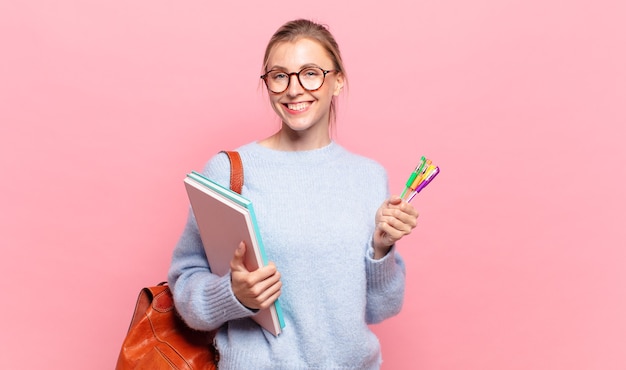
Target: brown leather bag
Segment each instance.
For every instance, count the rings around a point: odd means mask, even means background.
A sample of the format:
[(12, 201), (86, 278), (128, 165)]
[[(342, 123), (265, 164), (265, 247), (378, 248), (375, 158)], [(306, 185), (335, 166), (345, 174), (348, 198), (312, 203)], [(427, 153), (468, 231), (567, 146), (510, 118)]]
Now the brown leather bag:
[(139, 295), (129, 330), (123, 344), (117, 363), (116, 370), (138, 369), (153, 370), (160, 370), (183, 369), (188, 370), (203, 369), (210, 370), (217, 369), (217, 354), (212, 343), (215, 332), (204, 332), (191, 329), (184, 323), (175, 310), (172, 295), (167, 284), (143, 288)]
[[(128, 332), (123, 342), (115, 370), (143, 369), (148, 370), (169, 370), (173, 369), (182, 370), (216, 370), (219, 356), (213, 344), (213, 340), (216, 331), (207, 332), (191, 329), (185, 324), (176, 311), (171, 291), (166, 283), (161, 283), (156, 286), (146, 287), (141, 290), (138, 298)], [(231, 165), (230, 188), (240, 194), (243, 183), (243, 169), (240, 157), (237, 152), (225, 152), (229, 157)]]

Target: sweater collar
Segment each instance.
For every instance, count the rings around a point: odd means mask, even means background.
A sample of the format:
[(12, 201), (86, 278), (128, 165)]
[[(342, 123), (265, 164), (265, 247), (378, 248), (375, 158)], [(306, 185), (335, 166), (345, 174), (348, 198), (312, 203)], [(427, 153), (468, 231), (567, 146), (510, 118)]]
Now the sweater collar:
[(333, 141), (323, 147), (316, 149), (300, 151), (282, 151), (268, 148), (261, 145), (256, 142), (252, 143), (251, 147), (253, 154), (257, 154), (262, 157), (277, 163), (287, 164), (291, 163), (306, 164), (306, 163), (311, 164), (323, 163), (335, 160), (339, 157), (345, 154), (345, 150), (340, 145)]

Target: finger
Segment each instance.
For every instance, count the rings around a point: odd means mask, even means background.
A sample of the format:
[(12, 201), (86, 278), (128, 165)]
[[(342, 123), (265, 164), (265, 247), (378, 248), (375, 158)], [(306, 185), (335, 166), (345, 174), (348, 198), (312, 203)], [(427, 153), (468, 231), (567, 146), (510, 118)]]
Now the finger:
[(391, 217), (381, 221), (377, 226), (380, 230), (388, 234), (395, 241), (399, 240), (402, 236), (410, 234), (414, 227), (397, 219), (398, 218)]
[(280, 296), (282, 287), (282, 281), (278, 281), (273, 284), (269, 286), (259, 294), (256, 298), (258, 305), (262, 308), (267, 308)]
[(380, 222), (385, 222), (396, 228), (400, 230), (409, 231), (414, 228), (417, 224), (417, 216), (412, 215), (398, 210), (392, 210), (394, 211), (387, 212), (381, 217), (379, 219)]
[(258, 305), (260, 309), (264, 309), (269, 307), (277, 300), (281, 293), (280, 287), (279, 289), (275, 291), (275, 292), (262, 302)]
[(402, 203), (402, 198), (396, 195), (392, 195), (387, 201), (387, 205), (388, 204), (391, 206), (398, 205)]
[(389, 203), (388, 207), (381, 207), (382, 212), (386, 211), (393, 212), (393, 210), (398, 210), (405, 213), (412, 215), (417, 215), (418, 213), (416, 209), (409, 203), (407, 201), (401, 200), (400, 202), (396, 203)]
[(263, 291), (280, 281), (280, 273), (276, 270), (274, 266), (266, 266), (250, 273), (247, 279), (248, 282), (256, 294), (254, 295), (259, 295)]
[(241, 270), (233, 270), (232, 275), (236, 277), (238, 284), (248, 290), (254, 290), (253, 296), (260, 294), (260, 292), (280, 279), (280, 274), (272, 263), (268, 265), (260, 268), (251, 272), (247, 270), (243, 271)]
[[(233, 274), (233, 291), (238, 299), (246, 306), (253, 309), (258, 309), (262, 305), (273, 297), (280, 293), (280, 289), (282, 288), (282, 284), (280, 281), (280, 275), (277, 271), (266, 279), (258, 281), (258, 275), (254, 273), (241, 273)], [(234, 280), (236, 276), (237, 281)]]
[(384, 246), (390, 246), (400, 240), (404, 236), (408, 234), (398, 230), (394, 228), (387, 224), (383, 224), (379, 230), (381, 233), (380, 240)]
[(401, 209), (406, 213), (412, 216), (417, 217), (419, 216), (419, 214), (415, 207), (409, 203), (407, 202), (403, 202)]
[(378, 229), (379, 229), (383, 236), (388, 236), (389, 239), (395, 240), (401, 235), (404, 233), (396, 227), (395, 227), (388, 222), (384, 221), (385, 222), (380, 222), (378, 225)]
[(382, 210), (381, 216), (388, 216), (397, 218), (407, 223), (412, 224), (419, 215), (416, 209), (412, 205), (408, 203), (403, 201), (400, 205)]
[(246, 248), (245, 244), (242, 240), (236, 249), (230, 264), (231, 271), (236, 272), (234, 271), (249, 272), (245, 265), (244, 259)]

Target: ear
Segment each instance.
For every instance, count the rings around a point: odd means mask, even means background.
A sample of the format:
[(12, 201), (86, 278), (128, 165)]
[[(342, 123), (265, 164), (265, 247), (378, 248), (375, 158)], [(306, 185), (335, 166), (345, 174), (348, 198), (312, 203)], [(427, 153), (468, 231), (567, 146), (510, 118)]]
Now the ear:
[(338, 96), (341, 92), (344, 86), (344, 84), (345, 82), (343, 73), (339, 72), (338, 72), (335, 79), (335, 84), (333, 94), (334, 96)]

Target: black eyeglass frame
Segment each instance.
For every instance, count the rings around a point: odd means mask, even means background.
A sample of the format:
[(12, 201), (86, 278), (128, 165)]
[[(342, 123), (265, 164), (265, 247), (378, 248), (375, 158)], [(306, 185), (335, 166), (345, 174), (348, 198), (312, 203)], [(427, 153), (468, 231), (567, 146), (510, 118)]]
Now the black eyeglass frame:
[[(270, 73), (276, 71), (280, 71), (275, 69), (268, 71), (260, 77), (265, 82), (267, 89), (271, 92), (275, 94), (279, 94), (285, 92), (289, 87), (292, 79), (291, 76), (296, 75), (298, 82), (303, 89), (309, 92), (313, 92), (319, 90), (323, 85), (325, 81), (325, 78), (328, 73), (337, 72), (337, 70), (324, 70), (323, 68), (315, 66), (306, 67), (297, 72), (293, 72), (289, 73), (288, 72), (284, 72), (288, 77), (288, 82), (285, 88), (281, 91), (275, 91), (271, 90), (267, 82), (267, 78)], [(300, 73), (309, 69), (318, 69), (323, 72), (323, 77), (322, 82), (318, 88), (314, 89), (308, 89), (305, 87), (300, 79)]]

